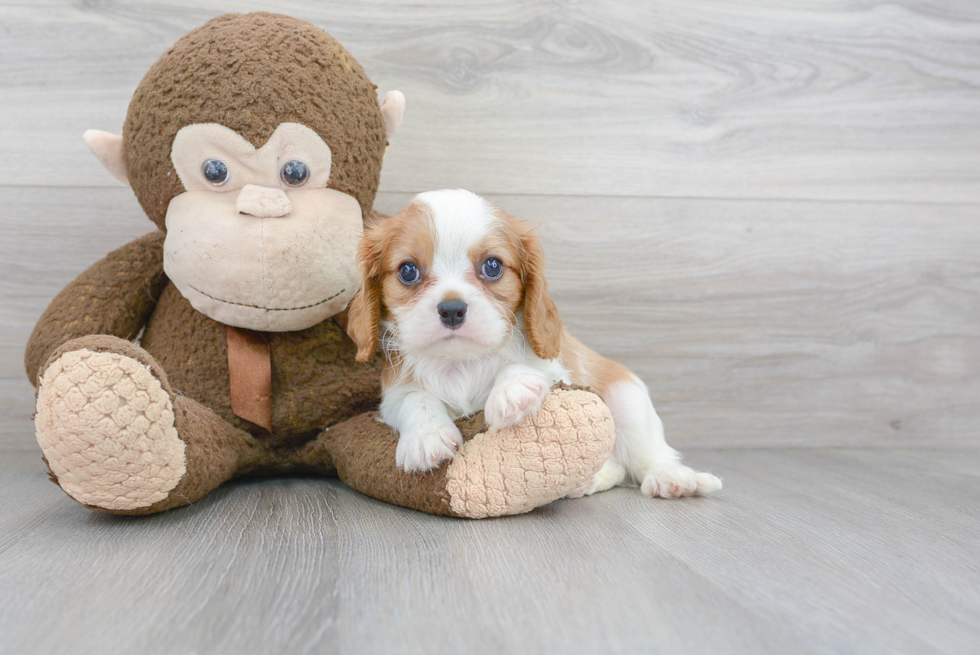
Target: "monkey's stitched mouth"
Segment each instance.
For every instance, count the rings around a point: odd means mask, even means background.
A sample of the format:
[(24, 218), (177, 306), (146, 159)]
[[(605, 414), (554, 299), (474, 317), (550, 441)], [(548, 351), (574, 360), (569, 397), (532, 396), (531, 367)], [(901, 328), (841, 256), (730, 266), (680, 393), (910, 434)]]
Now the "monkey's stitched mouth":
[(347, 289), (342, 289), (333, 295), (317, 302), (301, 306), (282, 308), (274, 308), (226, 300), (211, 295), (197, 288), (192, 285), (188, 284), (189, 287), (201, 294), (211, 299), (227, 304), (237, 306), (260, 309), (267, 311), (293, 311), (311, 308), (321, 305), (334, 299), (344, 293)]

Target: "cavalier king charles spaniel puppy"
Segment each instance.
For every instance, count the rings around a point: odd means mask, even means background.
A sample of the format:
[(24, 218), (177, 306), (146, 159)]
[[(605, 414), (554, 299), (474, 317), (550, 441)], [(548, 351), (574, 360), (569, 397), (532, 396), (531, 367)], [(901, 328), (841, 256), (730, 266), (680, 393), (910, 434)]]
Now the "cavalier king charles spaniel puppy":
[(381, 419), (398, 432), (397, 465), (408, 472), (424, 472), (453, 457), (463, 440), (453, 420), (484, 410), (489, 428), (513, 427), (536, 412), (553, 385), (559, 382), (592, 388), (610, 409), (617, 430), (614, 449), (600, 471), (572, 496), (589, 495), (621, 484), (638, 483), (644, 495), (668, 498), (707, 494), (722, 487), (719, 478), (681, 465), (679, 453), (666, 444), (662, 425), (643, 382), (627, 368), (592, 351), (566, 332), (546, 286), (542, 246), (530, 226), (465, 190), (443, 190), (419, 194), (403, 212), (370, 225), (359, 247), (362, 287), (350, 305), (347, 330), (358, 348), (357, 361), (365, 361), (375, 353), (379, 340), (387, 359), (382, 378)]

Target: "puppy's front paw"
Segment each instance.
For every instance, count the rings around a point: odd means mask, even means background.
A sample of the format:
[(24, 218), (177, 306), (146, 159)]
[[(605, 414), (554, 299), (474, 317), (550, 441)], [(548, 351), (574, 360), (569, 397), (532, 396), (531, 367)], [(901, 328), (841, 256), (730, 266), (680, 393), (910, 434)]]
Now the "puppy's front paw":
[(645, 495), (651, 497), (671, 498), (686, 497), (697, 495), (707, 495), (722, 488), (722, 481), (714, 475), (704, 472), (697, 472), (686, 466), (677, 464), (647, 474), (641, 484), (641, 492)]
[(507, 380), (495, 385), (491, 391), (485, 406), (485, 421), (491, 429), (505, 428), (520, 424), (525, 418), (534, 414), (540, 409), (542, 402), (549, 392), (549, 385), (544, 375), (527, 373)]
[(456, 426), (451, 422), (428, 422), (400, 434), (396, 450), (396, 465), (408, 473), (422, 473), (438, 467), (443, 461), (454, 458), (456, 449), (464, 443), (461, 434)]

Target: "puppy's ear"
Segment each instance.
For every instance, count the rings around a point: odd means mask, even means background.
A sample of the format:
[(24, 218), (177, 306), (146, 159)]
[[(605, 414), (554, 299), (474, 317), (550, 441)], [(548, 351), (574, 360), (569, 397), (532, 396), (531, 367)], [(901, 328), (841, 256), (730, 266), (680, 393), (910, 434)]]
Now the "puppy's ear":
[(525, 328), (529, 342), (535, 354), (542, 359), (553, 359), (559, 356), (561, 345), (562, 322), (556, 306), (548, 292), (545, 274), (544, 252), (539, 239), (528, 227), (522, 230), (521, 239), (523, 253), (522, 270), (522, 279), (524, 287), (524, 299), (523, 303)]
[(381, 309), (381, 285), (383, 273), (383, 244), (376, 230), (369, 230), (360, 243), (358, 253), (362, 279), (361, 288), (350, 303), (348, 315), (347, 332), (358, 348), (355, 361), (366, 362), (375, 352), (377, 347)]

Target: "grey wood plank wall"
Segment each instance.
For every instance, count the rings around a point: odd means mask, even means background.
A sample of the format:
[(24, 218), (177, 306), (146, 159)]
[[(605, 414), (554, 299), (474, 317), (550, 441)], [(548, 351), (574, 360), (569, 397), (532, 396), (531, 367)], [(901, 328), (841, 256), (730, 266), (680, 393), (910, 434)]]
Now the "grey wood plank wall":
[(392, 2), (95, 2), (0, 2), (0, 226), (0, 449), (32, 449), (32, 392), (22, 372), (23, 345), (40, 312), (63, 285), (104, 253), (151, 228), (130, 194), (102, 170), (79, 138), (87, 127), (119, 131), (131, 93), (150, 64), (182, 34), (222, 11), (270, 9), (305, 18), (333, 33), (359, 59), (382, 92), (398, 87), (408, 95), (407, 119), (387, 158), (378, 208), (395, 212), (417, 191), (450, 186), (470, 188), (542, 226), (555, 296), (569, 326), (595, 348), (630, 364), (647, 380), (675, 446), (975, 446), (980, 415), (980, 11), (977, 2), (813, 2), (804, 7), (778, 2), (435, 2), (424, 5)]
[[(111, 178), (96, 168), (77, 135), (88, 127), (119, 130), (131, 92), (150, 64), (181, 35), (222, 11), (276, 10), (315, 22), (339, 38), (364, 65), (382, 92), (398, 87), (409, 96), (408, 119), (386, 166), (385, 190), (414, 192), (449, 185), (490, 193), (892, 200), (959, 202), (980, 200), (976, 171), (980, 170), (980, 6), (971, 0), (923, 1), (827, 0), (797, 5), (779, 1), (699, 0), (564, 2), (529, 0), (412, 3), (378, 0), (352, 3), (212, 1), (74, 3), (63, 0), (4, 2), (0, 81), (5, 97), (0, 133), (5, 152), (0, 175), (5, 184), (108, 185)], [(39, 178), (35, 168), (24, 164), (40, 153), (57, 156), (57, 166)]]

